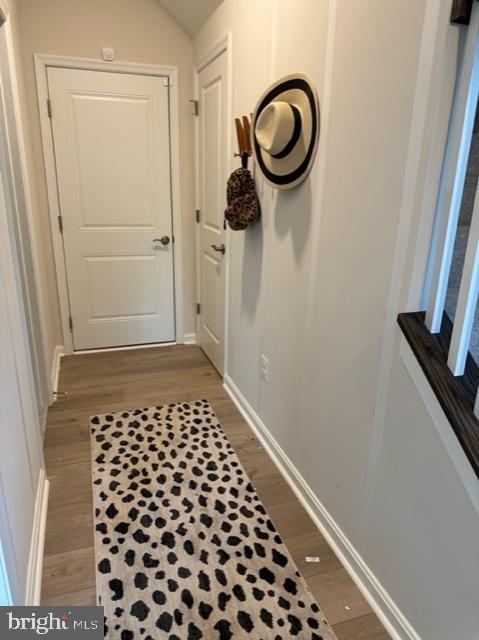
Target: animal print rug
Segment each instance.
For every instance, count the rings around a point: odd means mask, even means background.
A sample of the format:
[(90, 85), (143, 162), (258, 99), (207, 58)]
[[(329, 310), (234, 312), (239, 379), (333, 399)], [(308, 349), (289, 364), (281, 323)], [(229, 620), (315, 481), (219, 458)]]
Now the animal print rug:
[(207, 401), (203, 400), (97, 416), (91, 419), (92, 433), (97, 589), (99, 603), (105, 607), (105, 635), (112, 640), (230, 640), (280, 640), (294, 638), (305, 640), (334, 640), (334, 635), (271, 521)]

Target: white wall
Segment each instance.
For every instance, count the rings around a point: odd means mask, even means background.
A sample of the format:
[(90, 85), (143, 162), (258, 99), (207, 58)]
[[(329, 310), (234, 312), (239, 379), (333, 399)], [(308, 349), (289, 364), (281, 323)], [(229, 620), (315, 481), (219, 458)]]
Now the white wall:
[[(420, 197), (411, 195), (424, 187), (424, 151), (417, 142), (424, 133), (431, 134), (429, 121), (418, 127), (416, 112), (427, 99), (427, 83), (417, 76), (427, 43), (448, 29), (449, 1), (337, 0), (225, 0), (195, 39), (195, 59), (199, 59), (229, 30), (233, 38), (233, 109), (235, 117), (252, 111), (259, 95), (270, 81), (292, 71), (308, 72), (318, 88), (321, 105), (321, 135), (317, 161), (309, 180), (291, 192), (275, 192), (258, 181), (263, 214), (261, 222), (245, 232), (230, 232), (229, 330), (227, 374), (312, 491), (324, 514), (328, 511), (347, 543), (374, 575), (378, 586), (405, 617), (402, 634), (410, 624), (423, 640), (476, 640), (479, 621), (477, 602), (479, 515), (426, 408), (400, 359), (396, 314), (405, 308), (420, 216)], [(260, 381), (259, 356), (264, 353), (270, 361), (269, 382)], [(406, 172), (416, 158), (418, 171)], [(432, 19), (439, 10), (439, 30)], [(419, 129), (410, 143), (412, 126)]]
[[(10, 221), (14, 215), (12, 203), (13, 196), (6, 178), (7, 170), (2, 161), (7, 157), (5, 140), (1, 139), (2, 149), (0, 156), (0, 388), (0, 513), (0, 532), (2, 551), (1, 570), (8, 572), (8, 589), (14, 604), (34, 604), (39, 592), (41, 577), (41, 564), (43, 552), (41, 532), (45, 522), (48, 484), (45, 480), (39, 417), (37, 410), (29, 349), (27, 325), (23, 303), (18, 251)], [(14, 0), (1, 0), (0, 5), (7, 16), (8, 27), (11, 31), (19, 88), (22, 92), (23, 75), (18, 53), (18, 17)], [(7, 26), (2, 26), (2, 42), (5, 32)], [(12, 171), (20, 171), (16, 164)]]
[[(32, 535), (41, 455), (41, 445), (39, 441), (39, 428), (35, 438), (34, 430), (38, 427), (37, 423), (29, 424), (22, 414), (22, 391), (19, 387), (17, 355), (13, 346), (19, 337), (16, 331), (12, 330), (9, 305), (7, 297), (7, 288), (13, 284), (7, 281), (6, 267), (3, 263), (0, 267), (0, 347), (2, 355), (0, 369), (0, 399), (2, 406), (0, 421), (0, 434), (3, 445), (0, 457), (0, 535), (6, 550), (7, 570), (16, 604), (24, 604), (23, 596), (26, 590), (31, 538)], [(8, 238), (2, 237), (2, 251), (8, 252)], [(34, 446), (29, 450), (29, 439)]]
[(182, 218), (184, 297), (184, 330), (188, 333), (194, 331), (194, 240), (192, 157), (192, 120), (190, 99), (192, 94), (192, 40), (155, 0), (81, 0), (17, 0), (26, 86), (26, 123), (31, 131), (31, 156), (29, 160), (35, 197), (34, 208), (38, 235), (42, 246), (49, 317), (49, 358), (51, 364), (55, 345), (63, 345), (48, 207), (33, 59), (35, 53), (95, 58), (100, 59), (103, 46), (113, 47), (118, 61), (177, 66), (179, 70), (181, 204)]
[(12, 600), (11, 596), (10, 589), (9, 579), (5, 562), (4, 555), (1, 540), (0, 541), (0, 606), (8, 606), (12, 604)]
[[(47, 311), (48, 301), (44, 260), (44, 250), (39, 231), (39, 226), (34, 215), (35, 192), (31, 190), (28, 171), (31, 158), (31, 142), (26, 112), (25, 83), (19, 32), (18, 5), (11, 0), (2, 5), (9, 18), (5, 35), (2, 39), (0, 49), (3, 97), (6, 105), (5, 134), (9, 143), (5, 145), (11, 170), (8, 174), (12, 193), (14, 208), (12, 216), (12, 224), (18, 241), (19, 259), (22, 265), (21, 271), (23, 296), (28, 318), (28, 329), (39, 411), (43, 422), (50, 399), (48, 376), (44, 372), (50, 369), (46, 362), (52, 349), (53, 340), (51, 324)], [(27, 283), (34, 283), (30, 288)]]

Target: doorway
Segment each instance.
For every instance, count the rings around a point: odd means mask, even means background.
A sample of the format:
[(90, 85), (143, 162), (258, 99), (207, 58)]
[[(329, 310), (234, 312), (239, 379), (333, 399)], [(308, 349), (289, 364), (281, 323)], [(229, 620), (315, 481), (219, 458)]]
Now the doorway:
[(181, 266), (179, 241), (180, 231), (178, 204), (176, 71), (172, 68), (100, 63), (47, 56), (36, 56), (36, 64), (42, 131), (64, 338), (67, 353), (83, 350), (175, 342), (177, 338), (182, 339)]
[(231, 131), (229, 54), (228, 39), (224, 39), (224, 46), (216, 49), (208, 58), (198, 65), (196, 78), (198, 106), (197, 150), (198, 166), (198, 192), (197, 196), (199, 207), (197, 212), (198, 232), (198, 303), (197, 312), (198, 318), (197, 337), (198, 343), (209, 359), (222, 376), (225, 371), (225, 341), (227, 266), (227, 238), (224, 214), (226, 203), (226, 185), (230, 163), (229, 154), (230, 148), (228, 132)]

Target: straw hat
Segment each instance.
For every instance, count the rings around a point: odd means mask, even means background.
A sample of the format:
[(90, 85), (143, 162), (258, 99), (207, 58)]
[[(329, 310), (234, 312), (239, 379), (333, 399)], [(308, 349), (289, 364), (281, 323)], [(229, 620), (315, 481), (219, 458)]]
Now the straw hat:
[(282, 78), (270, 86), (260, 98), (255, 108), (252, 119), (252, 138), (253, 152), (259, 169), (265, 180), (273, 187), (279, 189), (287, 189), (297, 186), (306, 178), (313, 164), (317, 148), (320, 124), (319, 115), (319, 102), (316, 90), (309, 77), (303, 74), (292, 74)]

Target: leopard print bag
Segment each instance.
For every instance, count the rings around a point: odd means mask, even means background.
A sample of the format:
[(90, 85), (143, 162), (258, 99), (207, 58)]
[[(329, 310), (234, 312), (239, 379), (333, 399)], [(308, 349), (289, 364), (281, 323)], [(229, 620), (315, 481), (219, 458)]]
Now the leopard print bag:
[(254, 181), (248, 169), (242, 167), (235, 170), (231, 175), (227, 184), (227, 207), (225, 211), (225, 217), (231, 229), (236, 230), (243, 230), (258, 219), (261, 213), (260, 204), (257, 195)]

